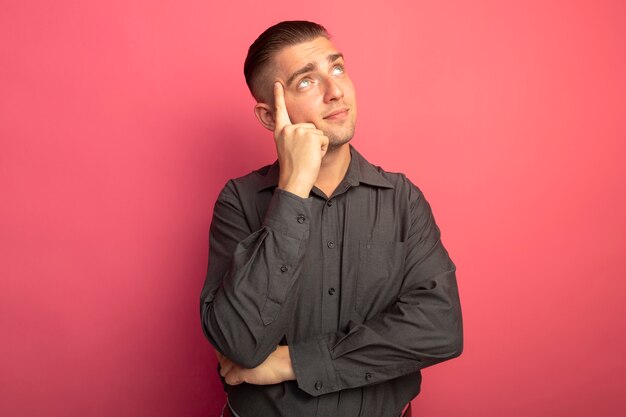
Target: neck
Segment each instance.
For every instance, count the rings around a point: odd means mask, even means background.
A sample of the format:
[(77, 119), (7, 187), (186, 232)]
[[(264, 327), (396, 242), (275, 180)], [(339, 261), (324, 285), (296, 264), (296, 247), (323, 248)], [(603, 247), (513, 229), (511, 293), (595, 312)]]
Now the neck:
[(343, 179), (349, 166), (351, 158), (349, 144), (346, 143), (336, 148), (329, 149), (322, 160), (319, 173), (316, 181), (315, 186), (322, 191), (329, 197), (330, 197), (336, 188)]

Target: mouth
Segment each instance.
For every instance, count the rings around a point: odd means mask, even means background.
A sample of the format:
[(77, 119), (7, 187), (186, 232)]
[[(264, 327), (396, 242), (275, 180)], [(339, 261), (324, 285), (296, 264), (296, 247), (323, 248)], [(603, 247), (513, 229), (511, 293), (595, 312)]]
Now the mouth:
[(323, 117), (323, 119), (331, 119), (329, 120), (341, 119), (347, 117), (349, 110), (348, 108), (343, 108), (334, 111)]

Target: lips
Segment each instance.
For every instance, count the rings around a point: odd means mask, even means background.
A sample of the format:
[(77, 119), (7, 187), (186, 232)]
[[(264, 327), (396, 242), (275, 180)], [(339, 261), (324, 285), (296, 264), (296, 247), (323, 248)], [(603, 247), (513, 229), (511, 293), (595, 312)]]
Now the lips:
[(349, 109), (347, 108), (343, 108), (334, 111), (323, 117), (325, 119), (331, 119), (344, 117), (349, 111)]

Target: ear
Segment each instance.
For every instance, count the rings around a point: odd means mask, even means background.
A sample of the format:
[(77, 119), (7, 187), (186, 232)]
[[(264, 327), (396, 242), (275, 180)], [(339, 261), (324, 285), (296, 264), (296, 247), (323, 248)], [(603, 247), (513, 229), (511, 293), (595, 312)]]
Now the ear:
[(275, 131), (275, 125), (274, 112), (272, 107), (265, 103), (257, 102), (254, 108), (254, 112), (256, 117), (263, 127), (271, 131)]

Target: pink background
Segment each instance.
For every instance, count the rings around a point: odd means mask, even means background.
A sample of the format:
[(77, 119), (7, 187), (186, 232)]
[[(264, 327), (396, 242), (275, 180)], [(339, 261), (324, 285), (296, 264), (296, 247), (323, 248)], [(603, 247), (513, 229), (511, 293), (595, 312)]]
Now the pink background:
[(626, 407), (625, 243), (626, 238), (626, 3), (622, 1), (389, 1), (378, 3), (323, 1), (298, 4), (291, 0), (266, 2), (150, 1), (48, 1), (2, 0), (0, 14), (0, 416), (215, 416), (224, 399), (213, 354), (200, 329), (198, 302), (207, 262), (208, 230), (214, 200), (225, 181), (275, 160), (272, 136), (257, 124), (241, 70), (247, 47), (264, 28), (283, 19), (311, 19), (326, 24), (346, 58), (359, 97), (359, 122), (353, 144), (372, 162), (407, 175), (422, 188), (433, 207), (446, 245), (457, 265), (465, 325), (465, 352), (460, 358), (425, 370), (422, 394), (413, 402), (417, 416), (467, 417), (512, 416), (619, 416)]

